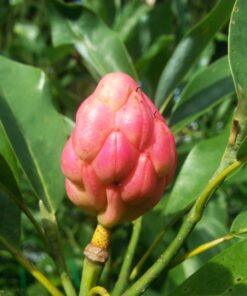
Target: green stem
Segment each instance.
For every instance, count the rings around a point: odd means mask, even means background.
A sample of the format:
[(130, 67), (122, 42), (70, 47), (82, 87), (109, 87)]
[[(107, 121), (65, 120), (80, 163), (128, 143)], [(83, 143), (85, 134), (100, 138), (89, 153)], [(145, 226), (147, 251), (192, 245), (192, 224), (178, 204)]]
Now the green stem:
[(142, 222), (142, 216), (135, 221), (133, 223), (133, 229), (130, 241), (127, 250), (122, 266), (120, 271), (119, 276), (111, 296), (120, 296), (124, 290), (127, 285), (128, 281), (132, 262), (135, 252), (140, 234), (141, 230)]
[[(152, 253), (153, 251), (161, 241), (162, 240), (164, 235), (170, 227), (172, 227), (179, 219), (184, 213), (188, 211), (187, 207), (186, 210), (181, 212), (174, 216), (172, 220), (167, 224), (165, 225), (163, 230), (158, 234), (154, 240), (154, 241), (142, 257), (136, 265), (132, 270), (130, 274), (130, 278), (129, 278), (131, 281), (135, 279), (140, 272), (143, 266)], [(191, 208), (191, 205), (188, 207)]]
[(100, 286), (95, 286), (97, 287), (93, 287), (89, 292), (88, 296), (110, 296), (110, 295), (105, 288), (104, 288)]
[(92, 287), (96, 286), (99, 278), (100, 277), (103, 266), (103, 264), (96, 262), (94, 262), (87, 258), (84, 259), (84, 260), (82, 276), (80, 291), (79, 296), (87, 296), (89, 295), (89, 291), (93, 288)]
[(10, 198), (16, 205), (27, 217), (33, 225), (39, 236), (40, 237), (47, 248), (48, 249), (49, 249), (47, 240), (42, 229), (33, 216), (31, 212), (23, 201), (19, 198), (18, 198), (11, 192), (1, 183), (0, 184), (0, 190)]
[(193, 257), (205, 252), (220, 244), (224, 242), (232, 239), (235, 238), (235, 235), (231, 233), (229, 233), (224, 236), (219, 238), (203, 244), (188, 252), (172, 261), (169, 267), (172, 268), (176, 266), (186, 260)]
[(50, 280), (35, 267), (24, 257), (20, 250), (10, 244), (5, 238), (0, 236), (0, 241), (5, 247), (21, 265), (27, 269), (33, 277), (37, 279), (53, 296), (63, 296), (63, 295), (50, 281)]
[(122, 296), (135, 296), (140, 294), (160, 273), (163, 270), (169, 265), (171, 261), (180, 249), (191, 232), (194, 228), (197, 223), (201, 218), (204, 209), (206, 204), (214, 190), (220, 185), (229, 174), (242, 165), (243, 161), (235, 161), (216, 176), (210, 181), (198, 198), (183, 223), (178, 233), (172, 242), (155, 263), (146, 271), (144, 275), (129, 288)]
[(51, 255), (57, 267), (60, 278), (65, 292), (67, 296), (75, 296), (77, 295), (70, 278), (68, 274), (67, 268), (64, 256), (61, 238), (57, 223), (57, 219), (56, 218), (55, 213), (48, 211), (42, 201), (40, 200), (39, 204), (40, 208), (40, 211), (42, 219), (43, 227), (47, 236), (48, 242), (50, 247)]
[(171, 101), (173, 97), (173, 93), (171, 93), (167, 98), (162, 105), (159, 110), (160, 113), (163, 114), (165, 110)]
[(129, 278), (131, 281), (135, 279), (139, 273), (142, 268), (144, 264), (150, 256), (151, 255), (153, 251), (161, 241), (163, 237), (166, 232), (166, 229), (163, 229), (156, 237), (154, 241), (148, 249), (144, 254), (142, 257), (133, 269), (130, 274), (130, 278)]

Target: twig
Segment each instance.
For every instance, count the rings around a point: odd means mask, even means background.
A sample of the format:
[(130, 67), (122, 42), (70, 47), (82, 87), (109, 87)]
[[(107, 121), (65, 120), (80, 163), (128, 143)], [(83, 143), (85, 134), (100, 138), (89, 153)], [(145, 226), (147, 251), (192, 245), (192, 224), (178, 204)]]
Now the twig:
[(133, 222), (133, 229), (131, 237), (126, 253), (122, 266), (120, 271), (119, 276), (111, 296), (117, 296), (121, 295), (126, 286), (128, 282), (130, 271), (131, 266), (140, 234), (141, 230), (142, 222), (142, 217), (139, 218)]

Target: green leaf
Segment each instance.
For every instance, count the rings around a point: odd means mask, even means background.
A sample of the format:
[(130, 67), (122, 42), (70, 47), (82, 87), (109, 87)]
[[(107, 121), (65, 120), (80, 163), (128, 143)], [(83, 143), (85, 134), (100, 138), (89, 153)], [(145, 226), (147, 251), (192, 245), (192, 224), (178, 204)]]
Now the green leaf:
[(246, 95), (247, 90), (247, 86), (246, 75), (247, 71), (246, 48), (247, 40), (246, 29), (246, 24), (247, 2), (244, 0), (236, 0), (232, 13), (230, 24), (229, 35), (229, 58), (234, 81), (235, 81), (237, 91), (242, 89)]
[(20, 198), (20, 195), (16, 181), (18, 178), (18, 168), (16, 160), (12, 152), (1, 122), (0, 123), (0, 185), (0, 235), (9, 241), (19, 244), (20, 238), (20, 220), (21, 216), (20, 211), (12, 200), (10, 199), (5, 190), (3, 192), (2, 188), (3, 186), (12, 192), (18, 198)]
[(245, 158), (247, 155), (247, 135), (243, 140), (239, 147), (237, 154), (237, 158), (240, 159)]
[(246, 78), (247, 72), (246, 49), (247, 38), (246, 33), (246, 25), (247, 3), (245, 0), (236, 0), (232, 13), (230, 24), (229, 35), (229, 57), (230, 65), (237, 94), (238, 98), (238, 105), (235, 112), (233, 120), (232, 131), (232, 135), (231, 139), (233, 143), (230, 143), (232, 147), (229, 146), (229, 159), (232, 158), (231, 155), (241, 158), (247, 156), (246, 149), (247, 123), (247, 83)]
[[(3, 161), (7, 164), (11, 171), (17, 183), (19, 182), (20, 169), (18, 165), (18, 161), (15, 155), (8, 138), (3, 126), (2, 122), (0, 120), (0, 155)], [(0, 182), (8, 182), (10, 178), (4, 177), (4, 176), (3, 170), (1, 165), (0, 178)], [(11, 189), (11, 185), (9, 188)]]
[(83, 3), (84, 4), (97, 14), (107, 25), (111, 25), (113, 23), (116, 11), (116, 5), (115, 1), (103, 0), (93, 0), (95, 1), (88, 0), (84, 0)]
[(9, 197), (7, 192), (5, 188), (13, 194), (14, 194), (16, 198), (21, 198), (17, 183), (19, 180), (19, 176), (20, 170), (17, 164), (17, 159), (16, 159), (3, 127), (3, 126), (0, 120), (0, 185), (0, 235), (10, 242), (14, 242), (15, 245), (18, 245), (20, 241), (20, 226), (21, 214), (19, 209), (13, 201)]
[(169, 296), (187, 296), (196, 295), (246, 295), (247, 291), (247, 265), (242, 263), (246, 262), (247, 252), (247, 240), (244, 240), (228, 248), (216, 256), (207, 263), (194, 274), (190, 277)]
[[(14, 243), (14, 245), (19, 245), (20, 239), (20, 226), (21, 214), (19, 209), (15, 204), (8, 196), (6, 193), (0, 190), (0, 236), (5, 238), (7, 240)], [(1, 171), (3, 168), (3, 161), (0, 156)], [(12, 175), (10, 174), (6, 174), (6, 177), (10, 177)], [(4, 168), (5, 173), (6, 172), (6, 168)]]
[[(222, 196), (217, 196), (210, 202), (205, 210), (204, 214), (201, 221), (196, 225), (196, 227), (189, 237), (187, 241), (185, 246), (185, 250), (192, 250), (208, 241), (214, 240), (215, 238), (220, 237), (226, 234), (228, 230), (226, 221), (227, 215), (227, 204), (224, 197)], [(168, 277), (165, 284), (165, 288), (167, 292), (171, 292), (181, 284), (190, 276), (198, 270), (199, 268), (220, 251), (223, 251), (226, 246), (226, 243), (220, 244), (212, 249), (184, 261), (180, 264), (173, 268), (169, 270)]]
[(176, 180), (175, 184), (169, 197), (164, 213), (169, 216), (172, 216), (181, 211), (187, 208), (191, 203), (195, 201), (197, 197), (201, 192), (204, 188), (217, 169), (226, 146), (228, 136), (228, 132), (227, 130), (219, 136), (203, 141), (195, 146), (191, 151), (185, 161)]
[(220, 28), (225, 24), (229, 17), (235, 0), (224, 1), (226, 0), (220, 0), (215, 7), (205, 18), (189, 31), (187, 35), (181, 40), (172, 56), (162, 72), (157, 89), (155, 97), (156, 106), (160, 107), (162, 104), (165, 97), (166, 99), (182, 79), (205, 48), (209, 42)]
[(57, 46), (67, 44), (73, 44), (74, 46), (82, 57), (85, 65), (94, 78), (97, 80), (103, 75), (109, 72), (116, 71), (122, 71), (127, 73), (136, 79), (137, 75), (129, 55), (125, 47), (117, 33), (108, 28), (104, 22), (92, 11), (86, 7), (81, 5), (69, 5), (63, 4), (55, 0), (53, 0), (50, 9), (50, 15), (52, 30), (52, 39), (54, 46)]
[(27, 177), (32, 185), (39, 199), (42, 199), (49, 209), (57, 209), (64, 195), (64, 183), (62, 174), (60, 170), (60, 157), (62, 149), (67, 137), (67, 128), (62, 116), (55, 110), (51, 99), (50, 90), (45, 75), (41, 70), (14, 62), (4, 57), (0, 57), (0, 118), (3, 124), (9, 140)]
[(175, 106), (170, 119), (170, 124), (174, 132), (177, 132), (186, 125), (194, 120), (222, 101), (224, 98), (234, 92), (234, 86), (229, 66), (227, 57), (223, 57), (215, 62), (205, 69), (196, 74), (187, 85), (183, 91), (180, 98)]
[(116, 19), (114, 26), (114, 30), (116, 30), (120, 35), (122, 40), (127, 40), (129, 36), (142, 17), (150, 10), (151, 10), (151, 6), (148, 5), (144, 3), (140, 3), (139, 1), (132, 1), (125, 4), (121, 13)]
[[(171, 43), (174, 39), (174, 36), (172, 35), (161, 35), (150, 47), (145, 54), (140, 57), (136, 63), (136, 66), (139, 71), (145, 71), (145, 68), (149, 66), (153, 61), (154, 58), (160, 53), (164, 51), (167, 46), (171, 44)], [(157, 69), (153, 69), (155, 73), (155, 71)]]
[[(231, 226), (231, 232), (237, 233), (235, 234), (238, 236), (243, 237), (247, 237), (247, 211), (243, 211), (235, 218)], [(242, 231), (242, 235), (241, 233)]]

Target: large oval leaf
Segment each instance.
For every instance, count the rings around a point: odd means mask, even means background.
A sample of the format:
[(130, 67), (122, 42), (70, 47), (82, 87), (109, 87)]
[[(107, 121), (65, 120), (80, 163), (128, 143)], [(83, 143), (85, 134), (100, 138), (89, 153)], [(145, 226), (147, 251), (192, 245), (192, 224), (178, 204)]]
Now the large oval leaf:
[(64, 190), (63, 177), (60, 171), (60, 156), (62, 148), (66, 140), (67, 132), (64, 120), (57, 112), (53, 106), (49, 89), (45, 74), (41, 70), (14, 62), (0, 56), (0, 117), (12, 146), (25, 173), (37, 194), (38, 198), (43, 200), (46, 205), (50, 208), (56, 209), (64, 196)]
[(178, 102), (175, 106), (170, 119), (170, 124), (174, 132), (178, 132), (183, 127), (197, 118), (221, 101), (226, 96), (234, 92), (234, 87), (227, 57), (223, 57), (215, 62), (205, 69), (202, 70), (194, 76), (184, 89)]
[(129, 55), (124, 45), (117, 34), (106, 26), (100, 18), (92, 11), (86, 7), (81, 5), (67, 5), (54, 0), (50, 8), (51, 13), (50, 15), (52, 30), (52, 39), (55, 46), (66, 44), (73, 44), (79, 53), (83, 58), (85, 65), (96, 80), (106, 73), (114, 71), (122, 71), (131, 75), (132, 77), (137, 78), (137, 75)]
[(185, 161), (176, 180), (175, 184), (171, 193), (164, 212), (167, 215), (173, 215), (187, 208), (191, 203), (195, 201), (198, 195), (202, 191), (217, 169), (226, 146), (228, 135), (228, 131), (226, 131), (221, 135), (208, 140), (205, 140), (195, 146), (191, 151)]
[(175, 296), (179, 295), (180, 296), (211, 295), (247, 295), (247, 264), (242, 264), (246, 262), (247, 254), (247, 240), (244, 240), (228, 248), (216, 256), (207, 263), (197, 272), (190, 277), (170, 295)]
[(169, 96), (171, 92), (178, 84), (185, 75), (202, 52), (215, 34), (225, 23), (228, 19), (230, 15), (232, 8), (234, 4), (234, 0), (220, 0), (213, 10), (202, 21), (189, 31), (187, 35), (181, 40), (169, 61), (165, 67), (161, 75), (157, 89), (155, 97), (156, 106), (160, 107), (165, 99)]

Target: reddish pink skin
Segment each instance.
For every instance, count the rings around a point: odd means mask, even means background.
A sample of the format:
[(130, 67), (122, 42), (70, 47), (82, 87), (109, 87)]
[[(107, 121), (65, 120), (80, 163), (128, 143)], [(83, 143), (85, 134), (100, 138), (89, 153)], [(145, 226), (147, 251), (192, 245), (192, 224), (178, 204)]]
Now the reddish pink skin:
[(143, 93), (136, 82), (127, 74), (119, 72), (114, 72), (106, 75), (101, 79), (93, 94), (82, 103), (76, 114), (76, 124), (72, 134), (65, 146), (62, 154), (61, 167), (66, 179), (66, 190), (69, 197), (75, 205), (97, 216), (99, 222), (106, 227), (111, 227), (121, 222), (134, 220), (156, 205), (161, 198), (165, 189), (172, 179), (176, 168), (177, 158), (175, 142), (172, 134), (166, 124), (164, 119), (148, 97)]

